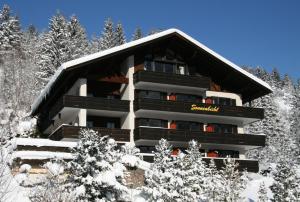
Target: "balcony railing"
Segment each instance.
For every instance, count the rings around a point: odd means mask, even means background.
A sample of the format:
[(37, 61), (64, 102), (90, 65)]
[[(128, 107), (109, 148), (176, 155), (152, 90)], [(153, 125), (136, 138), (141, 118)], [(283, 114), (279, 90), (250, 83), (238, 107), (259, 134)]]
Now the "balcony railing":
[(202, 88), (207, 89), (211, 88), (210, 87), (210, 79), (206, 77), (200, 76), (185, 75), (177, 74), (171, 74), (162, 72), (158, 72), (148, 71), (144, 70), (146, 71), (139, 71), (134, 74), (134, 82), (135, 84), (139, 82), (147, 82), (163, 84), (174, 85)]
[(144, 127), (140, 127), (135, 129), (134, 133), (134, 137), (135, 141), (144, 140), (159, 140), (163, 138), (169, 141), (187, 142), (191, 140), (195, 140), (203, 144), (218, 144), (239, 145), (243, 145), (259, 147), (265, 147), (265, 136), (261, 135), (239, 134), (226, 134), (216, 133), (197, 131), (182, 130), (170, 129), (150, 128)]
[(51, 109), (49, 113), (50, 120), (51, 119), (58, 114), (57, 113), (63, 109), (64, 107), (77, 108), (87, 109), (104, 110), (112, 111), (129, 112), (129, 101), (125, 100), (111, 99), (95, 97), (74, 96), (68, 95), (63, 95)]
[[(63, 125), (53, 133), (48, 137), (52, 140), (60, 140), (64, 138), (68, 138), (77, 139), (79, 138), (79, 133), (81, 129), (88, 129), (85, 127), (73, 126), (67, 125)], [(127, 142), (130, 141), (130, 130), (124, 129), (115, 129), (96, 127), (95, 127), (90, 128), (91, 129), (98, 132), (99, 135), (104, 136), (108, 135), (109, 136), (117, 141)]]
[(161, 111), (172, 112), (187, 113), (196, 114), (213, 115), (222, 116), (239, 117), (243, 117), (253, 119), (264, 119), (264, 109), (238, 106), (215, 105), (211, 104), (201, 103), (186, 102), (178, 101), (163, 100), (147, 99), (138, 99), (134, 101), (134, 111), (142, 110)]

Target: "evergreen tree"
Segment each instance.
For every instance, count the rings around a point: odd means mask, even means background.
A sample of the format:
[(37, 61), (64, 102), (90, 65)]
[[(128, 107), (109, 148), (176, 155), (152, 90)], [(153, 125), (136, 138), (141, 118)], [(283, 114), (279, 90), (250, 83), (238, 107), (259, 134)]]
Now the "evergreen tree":
[(111, 19), (109, 17), (105, 22), (104, 26), (104, 30), (103, 31), (100, 39), (101, 49), (102, 50), (108, 49), (114, 47), (116, 43), (115, 42), (115, 36), (113, 23)]
[(224, 165), (223, 169), (220, 170), (220, 174), (224, 180), (226, 184), (224, 184), (225, 186), (223, 190), (222, 196), (225, 200), (223, 201), (229, 202), (233, 202), (240, 201), (244, 200), (241, 193), (245, 190), (247, 181), (246, 176), (245, 174), (239, 172), (237, 168), (238, 166), (234, 159), (229, 158), (225, 160), (224, 161)]
[[(21, 51), (21, 41), (22, 35), (19, 21), (18, 17), (14, 16), (11, 15), (10, 7), (8, 5), (4, 5), (3, 8), (0, 13), (0, 56), (3, 56), (5, 54), (12, 53), (12, 51), (16, 50)], [(0, 58), (1, 61), (1, 57)]]
[(116, 25), (115, 34), (115, 45), (113, 46), (118, 46), (123, 44), (126, 43), (126, 40), (122, 25), (123, 24), (119, 23)]
[(142, 189), (144, 194), (151, 201), (171, 201), (171, 192), (173, 191), (171, 187), (169, 187), (170, 181), (174, 174), (170, 172), (170, 168), (171, 168), (173, 164), (171, 155), (172, 147), (167, 140), (161, 139), (156, 147), (155, 145), (156, 150), (154, 154), (154, 161), (150, 169), (145, 172), (145, 185)]
[(143, 37), (142, 31), (140, 27), (137, 27), (134, 32), (134, 33), (132, 37), (132, 41), (139, 39)]
[(294, 202), (299, 201), (300, 195), (300, 178), (297, 174), (297, 168), (286, 159), (281, 159), (277, 164), (275, 171), (273, 173), (274, 182), (271, 186), (270, 188), (273, 193), (273, 200), (271, 201)]
[(259, 187), (258, 194), (258, 202), (268, 202), (267, 189), (264, 183), (265, 182), (262, 182)]
[(80, 23), (76, 16), (72, 16), (69, 23), (68, 24), (68, 30), (70, 38), (69, 40), (70, 42), (69, 43), (70, 59), (75, 59), (83, 56), (87, 54), (88, 48), (88, 42), (85, 30)]
[(99, 136), (97, 132), (90, 130), (82, 130), (80, 133), (80, 140), (77, 147), (74, 151), (74, 158), (68, 165), (68, 172), (72, 174), (69, 177), (67, 186), (75, 193), (77, 200), (84, 201), (115, 201), (126, 200), (128, 196), (128, 189), (122, 184), (122, 177), (125, 167), (120, 162), (120, 152), (116, 149), (117, 145), (115, 141), (107, 136)]
[(217, 168), (213, 159), (211, 159), (207, 171), (208, 171), (207, 175), (207, 180), (206, 191), (205, 195), (209, 200), (210, 202), (214, 202), (223, 201), (224, 199), (223, 192), (224, 194), (224, 187), (226, 187), (226, 182), (221, 175), (219, 170)]
[(58, 12), (56, 15), (51, 18), (49, 26), (49, 32), (42, 34), (39, 49), (37, 56), (37, 63), (39, 66), (39, 70), (36, 77), (40, 79), (41, 86), (45, 86), (45, 85), (49, 80), (56, 70), (62, 63), (67, 61), (71, 59), (71, 55), (69, 47), (70, 42), (70, 38), (68, 30), (68, 22), (62, 14)]

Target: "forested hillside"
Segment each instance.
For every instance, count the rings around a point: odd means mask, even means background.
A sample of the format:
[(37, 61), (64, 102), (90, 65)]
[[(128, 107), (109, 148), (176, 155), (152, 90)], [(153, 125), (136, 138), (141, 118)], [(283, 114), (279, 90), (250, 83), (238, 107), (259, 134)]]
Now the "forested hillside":
[[(50, 19), (48, 28), (44, 30), (38, 30), (32, 25), (28, 27), (21, 27), (20, 22), (21, 16), (16, 16), (6, 4), (0, 11), (0, 121), (1, 146), (6, 144), (15, 136), (29, 137), (39, 136), (39, 132), (35, 128), (35, 119), (29, 117), (30, 105), (40, 92), (60, 65), (64, 62), (126, 43), (126, 37), (121, 23), (114, 24), (112, 20), (108, 18), (105, 22), (101, 33), (97, 36), (88, 37), (84, 27), (76, 16), (66, 17), (61, 13), (57, 13)], [(270, 84), (274, 92), (247, 104), (256, 107), (261, 107), (265, 109), (265, 119), (250, 125), (246, 130), (251, 134), (264, 134), (267, 138), (266, 147), (248, 152), (248, 158), (254, 157), (259, 159), (262, 176), (272, 175), (274, 182), (270, 188), (275, 201), (298, 201), (300, 176), (298, 176), (300, 161), (299, 157), (300, 149), (300, 81), (296, 82), (287, 75), (282, 76), (275, 68), (272, 72), (267, 72), (264, 68), (260, 67), (255, 68), (245, 67), (245, 69)], [(135, 40), (143, 37), (142, 30), (138, 27), (133, 33), (131, 40)], [(161, 169), (159, 159), (154, 171), (148, 173), (148, 180)], [(152, 180), (153, 185), (142, 190), (146, 194), (151, 195), (156, 184)], [(191, 155), (188, 159), (188, 163), (198, 159)], [(178, 172), (178, 169), (186, 169), (181, 167), (175, 168), (169, 172)], [(193, 183), (193, 179), (187, 178), (187, 183)], [(192, 149), (197, 149), (198, 145), (190, 145)], [(240, 179), (238, 186), (242, 186), (244, 182)], [(204, 176), (206, 173), (198, 173), (197, 176)], [(220, 183), (223, 179), (213, 179)], [(148, 33), (151, 34), (160, 30), (155, 30)], [(193, 169), (201, 169), (202, 165)], [(261, 193), (267, 190), (261, 188)], [(235, 186), (230, 188), (234, 190)]]

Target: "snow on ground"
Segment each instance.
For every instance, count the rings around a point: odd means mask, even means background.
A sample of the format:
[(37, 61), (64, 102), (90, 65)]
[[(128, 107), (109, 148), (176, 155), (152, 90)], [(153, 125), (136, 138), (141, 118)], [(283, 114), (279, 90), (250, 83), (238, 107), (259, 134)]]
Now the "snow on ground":
[[(258, 194), (259, 187), (262, 182), (264, 182), (266, 187), (268, 187), (272, 185), (273, 181), (273, 178), (271, 177), (266, 177), (261, 175), (257, 173), (248, 173), (248, 178), (249, 176), (250, 180), (244, 193), (243, 194), (248, 200), (246, 201), (257, 201), (258, 199), (257, 192)], [(268, 188), (267, 188), (267, 192), (268, 198), (272, 198), (272, 193), (270, 189)]]
[(28, 138), (27, 138), (15, 138), (13, 141), (14, 144), (16, 145), (33, 146), (41, 147), (44, 146), (61, 147), (67, 147), (71, 148), (76, 147), (77, 143), (78, 142), (64, 141), (55, 141), (47, 139)]
[(73, 157), (74, 156), (70, 153), (62, 152), (57, 152), (39, 151), (17, 151), (13, 153), (13, 159), (17, 158), (24, 159), (56, 159), (54, 158), (63, 159), (72, 159)]

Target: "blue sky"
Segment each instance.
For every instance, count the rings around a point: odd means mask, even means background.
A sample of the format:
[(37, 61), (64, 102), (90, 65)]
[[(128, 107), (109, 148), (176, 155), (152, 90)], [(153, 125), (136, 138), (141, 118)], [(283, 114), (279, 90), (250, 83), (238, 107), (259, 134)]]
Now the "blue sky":
[(173, 27), (180, 29), (190, 35), (233, 62), (239, 65), (260, 66), (270, 70), (275, 67), (283, 74), (287, 73), (295, 79), (300, 77), (300, 1), (296, 0), (285, 1), (275, 0), (266, 0), (262, 1), (256, 0), (249, 1), (231, 0), (225, 1), (217, 0), (205, 1), (153, 0), (149, 1), (135, 0), (122, 1), (122, 0), (99, 1), (93, 0), (79, 0), (75, 1), (67, 0), (45, 0), (41, 1), (33, 0), (16, 1), (0, 0), (0, 5), (6, 4), (10, 5), (13, 12), (20, 16), (21, 22), (23, 27), (33, 24), (41, 31), (46, 29), (49, 23), (49, 19), (58, 9), (66, 16), (76, 15), (85, 27), (90, 37), (93, 34), (99, 35), (102, 32), (103, 22), (106, 18), (111, 17), (115, 23), (119, 21), (123, 24), (128, 39), (130, 39), (133, 31), (139, 25), (145, 33), (154, 28), (160, 28), (165, 29)]

